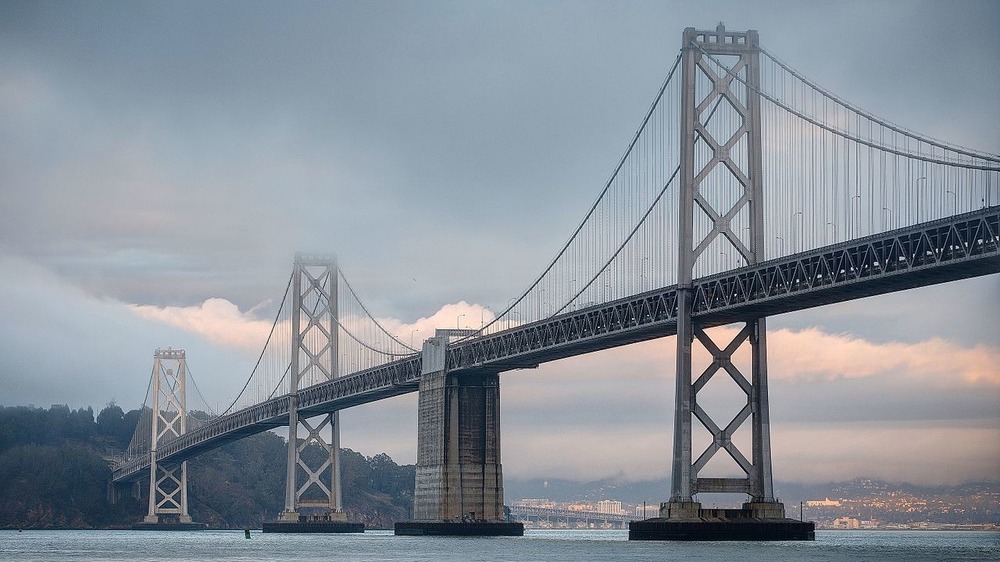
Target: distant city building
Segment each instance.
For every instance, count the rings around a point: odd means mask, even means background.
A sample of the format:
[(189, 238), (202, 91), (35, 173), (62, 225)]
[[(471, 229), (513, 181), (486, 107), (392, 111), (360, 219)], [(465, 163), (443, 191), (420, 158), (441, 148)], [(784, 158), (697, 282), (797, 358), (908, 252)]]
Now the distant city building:
[(839, 517), (833, 521), (833, 528), (840, 529), (861, 529), (861, 521), (855, 518), (847, 517)]
[(825, 500), (809, 500), (805, 502), (805, 505), (809, 507), (840, 507), (842, 503), (838, 500), (832, 500), (828, 498), (823, 499)]
[(551, 508), (555, 507), (555, 503), (548, 499), (532, 498), (528, 498), (524, 499), (515, 500), (514, 505), (525, 507), (544, 508)]
[(625, 513), (622, 507), (621, 501), (615, 500), (602, 500), (597, 503), (597, 513), (607, 514), (622, 515)]

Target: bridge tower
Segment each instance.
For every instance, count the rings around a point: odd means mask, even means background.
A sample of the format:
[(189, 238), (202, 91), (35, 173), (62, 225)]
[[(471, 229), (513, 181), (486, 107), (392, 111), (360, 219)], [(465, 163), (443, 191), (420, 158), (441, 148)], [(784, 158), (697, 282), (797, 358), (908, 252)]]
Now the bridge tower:
[(418, 450), (415, 483), (413, 521), (395, 523), (395, 535), (436, 535), (523, 536), (523, 523), (506, 521), (503, 502), (503, 483), (500, 456), (500, 410), (499, 371), (488, 371), (455, 375), (447, 371), (447, 347), (450, 337), (477, 335), (475, 330), (439, 330), (423, 343), (422, 368), (418, 392)]
[[(684, 30), (682, 52), (679, 232), (676, 379), (671, 501), (661, 505), (661, 517), (667, 521), (643, 536), (642, 523), (631, 525), (630, 538), (647, 539), (693, 538), (714, 539), (751, 538), (812, 538), (785, 516), (783, 505), (773, 498), (767, 385), (766, 324), (764, 317), (748, 319), (733, 341), (717, 343), (692, 317), (695, 269), (700, 258), (712, 259), (722, 251), (738, 253), (744, 265), (753, 265), (764, 260), (763, 190), (760, 97), (759, 43), (757, 31), (731, 32), (721, 24), (713, 31)], [(744, 407), (730, 421), (719, 424), (698, 403), (698, 392), (721, 370), (747, 395)], [(694, 496), (701, 493), (746, 493), (751, 499), (739, 510), (704, 510)], [(700, 478), (699, 473), (717, 453), (727, 453), (746, 475), (739, 478)], [(711, 443), (696, 459), (692, 453), (692, 428), (695, 417), (711, 435)], [(692, 347), (696, 339), (713, 359), (696, 380), (692, 376)], [(749, 418), (751, 430), (751, 453), (749, 459), (731, 438)], [(753, 537), (733, 535), (733, 522), (773, 522)], [(733, 361), (734, 354), (745, 344), (749, 344), (751, 354), (749, 378)], [(698, 536), (677, 536), (682, 527)], [(729, 523), (703, 523), (703, 517)], [(729, 196), (719, 196), (719, 190), (729, 190)], [(690, 528), (698, 520), (700, 527)]]
[(168, 348), (155, 350), (151, 385), (152, 385), (150, 465), (148, 512), (137, 528), (163, 528), (167, 527), (202, 528), (201, 524), (193, 523), (188, 511), (187, 478), (187, 461), (172, 466), (157, 462), (158, 445), (178, 438), (187, 432), (187, 410), (186, 397), (187, 369), (185, 351)]
[[(336, 261), (334, 257), (296, 254), (292, 280), (292, 352), (289, 373), (289, 395), (290, 399), (285, 501), (285, 506), (277, 522), (264, 523), (264, 532), (362, 532), (364, 524), (348, 522), (342, 506), (339, 411), (310, 419), (299, 411), (297, 401), (298, 389), (338, 378), (338, 282), (339, 278)], [(313, 456), (309, 447), (316, 444), (322, 454)], [(304, 439), (299, 440), (300, 428), (306, 433)]]

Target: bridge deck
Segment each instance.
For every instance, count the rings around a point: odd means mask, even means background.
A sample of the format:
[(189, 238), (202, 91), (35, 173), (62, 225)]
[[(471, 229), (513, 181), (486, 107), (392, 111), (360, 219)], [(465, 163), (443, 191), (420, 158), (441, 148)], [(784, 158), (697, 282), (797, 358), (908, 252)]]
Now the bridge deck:
[[(764, 262), (696, 280), (689, 290), (696, 322), (706, 328), (918, 287), (1000, 272), (1000, 206), (980, 210)], [(541, 363), (675, 334), (679, 288), (675, 285), (526, 324), (482, 337), (459, 341), (449, 346), (446, 359), (449, 372), (496, 372), (535, 367)], [(301, 416), (331, 412), (415, 391), (422, 370), (419, 354), (298, 391)], [(159, 462), (176, 463), (222, 444), (288, 423), (288, 397), (280, 397), (219, 418), (161, 447), (157, 454)], [(122, 464), (112, 473), (115, 482), (134, 480), (148, 474), (149, 458), (147, 454)]]

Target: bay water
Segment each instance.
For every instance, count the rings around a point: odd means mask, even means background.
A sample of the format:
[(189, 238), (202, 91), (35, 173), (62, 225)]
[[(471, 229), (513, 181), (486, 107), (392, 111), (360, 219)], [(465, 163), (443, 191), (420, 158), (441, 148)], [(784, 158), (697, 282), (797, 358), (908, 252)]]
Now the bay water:
[(396, 537), (389, 531), (368, 531), (362, 534), (265, 534), (255, 530), (247, 540), (243, 531), (78, 531), (0, 530), (0, 560), (7, 561), (234, 561), (340, 561), (375, 562), (576, 561), (625, 562), (697, 560), (701, 562), (728, 561), (942, 561), (1000, 560), (1000, 533), (964, 531), (817, 531), (815, 542), (628, 542), (626, 530), (538, 530), (528, 529), (523, 537)]

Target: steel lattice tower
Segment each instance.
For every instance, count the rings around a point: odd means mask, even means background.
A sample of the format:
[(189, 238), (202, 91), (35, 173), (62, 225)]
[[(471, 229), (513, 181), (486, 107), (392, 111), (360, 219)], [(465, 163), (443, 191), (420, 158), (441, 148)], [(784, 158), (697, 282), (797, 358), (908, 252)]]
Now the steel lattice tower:
[[(297, 394), (299, 389), (338, 377), (338, 272), (335, 258), (297, 254), (293, 270), (292, 347), (289, 394), (290, 402), (285, 507), (278, 520), (290, 522), (299, 521), (301, 508), (319, 510), (321, 519), (346, 520), (342, 505), (340, 469), (340, 438), (339, 411), (321, 417), (317, 425), (298, 415)], [(324, 451), (323, 458), (310, 460), (301, 454), (314, 442)], [(301, 424), (308, 436), (299, 443), (298, 430)], [(330, 429), (330, 441), (325, 440), (324, 431)], [(329, 480), (322, 478), (329, 470)]]
[[(732, 342), (718, 344), (692, 319), (693, 283), (697, 261), (722, 247), (737, 252), (747, 266), (764, 260), (763, 191), (759, 83), (759, 51), (757, 31), (727, 32), (722, 24), (714, 31), (684, 30), (682, 61), (681, 190), (680, 194), (676, 382), (671, 501), (663, 506), (662, 516), (673, 518), (697, 517), (700, 503), (693, 501), (696, 493), (747, 493), (752, 501), (743, 507), (762, 517), (783, 517), (783, 507), (773, 500), (767, 388), (766, 329), (764, 317), (749, 320)], [(746, 404), (727, 424), (718, 424), (698, 403), (697, 394), (718, 371), (724, 371), (746, 396)], [(726, 451), (746, 474), (745, 478), (701, 478), (698, 473), (719, 451)], [(692, 380), (692, 345), (696, 339), (711, 354), (712, 362), (696, 380)], [(711, 433), (712, 443), (695, 459), (692, 454), (692, 428), (694, 417)], [(732, 440), (733, 435), (749, 417), (751, 425), (752, 452), (749, 460)], [(747, 342), (751, 348), (751, 370), (749, 381), (732, 360), (734, 353)], [(718, 196), (719, 183), (738, 194), (727, 198)], [(727, 61), (721, 66), (708, 58)], [(733, 229), (734, 218), (740, 226)]]
[(157, 449), (159, 444), (169, 442), (187, 433), (186, 384), (187, 372), (185, 350), (166, 349), (157, 349), (154, 355), (154, 364), (152, 374), (152, 383), (150, 469), (148, 513), (144, 519), (144, 523), (160, 523), (160, 516), (176, 517), (178, 523), (192, 523), (188, 513), (187, 488), (187, 461), (171, 467), (157, 463)]

